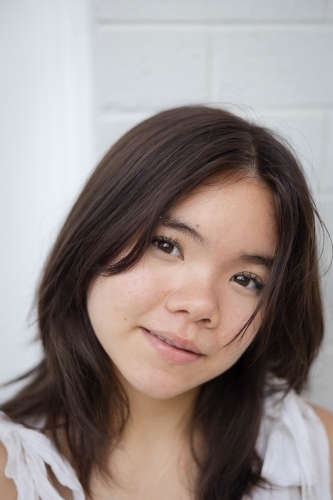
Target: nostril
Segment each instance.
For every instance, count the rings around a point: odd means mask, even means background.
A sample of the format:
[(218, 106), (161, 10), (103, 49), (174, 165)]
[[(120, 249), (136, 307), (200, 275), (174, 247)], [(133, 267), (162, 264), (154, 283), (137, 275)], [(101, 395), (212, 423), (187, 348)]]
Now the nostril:
[(201, 319), (201, 322), (205, 324), (211, 324), (212, 322), (213, 321), (209, 318), (205, 318)]
[(208, 292), (204, 293), (201, 288), (198, 293), (198, 289), (188, 282), (187, 285), (172, 292), (168, 297), (166, 303), (166, 307), (171, 313), (180, 314), (189, 319), (189, 321), (198, 322), (203, 326), (211, 328), (218, 324), (219, 320), (219, 305), (215, 294)]

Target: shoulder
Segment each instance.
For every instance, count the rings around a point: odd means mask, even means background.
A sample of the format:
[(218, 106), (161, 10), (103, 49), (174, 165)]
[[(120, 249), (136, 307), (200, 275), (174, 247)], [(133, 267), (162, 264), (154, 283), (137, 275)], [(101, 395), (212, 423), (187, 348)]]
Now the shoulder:
[(14, 481), (10, 479), (5, 476), (5, 470), (7, 462), (8, 456), (7, 451), (4, 445), (0, 441), (0, 482), (1, 500), (17, 500), (18, 495), (16, 487)]
[[(84, 492), (73, 468), (63, 455), (59, 452), (54, 443), (46, 434), (41, 431), (38, 421), (34, 421), (35, 428), (12, 421), (7, 415), (0, 411), (0, 500), (12, 500), (25, 499), (28, 491), (30, 498), (53, 498), (55, 489), (59, 494), (56, 498), (73, 499), (73, 492), (77, 492), (75, 498), (79, 500), (84, 500)], [(8, 476), (5, 475), (5, 469)]]
[(314, 405), (311, 405), (311, 406), (323, 424), (325, 428), (328, 437), (330, 449), (330, 466), (332, 482), (332, 496), (333, 494), (333, 413), (330, 412), (322, 408), (318, 407)]
[(292, 391), (277, 391), (265, 397), (264, 414), (256, 448), (263, 461), (262, 476), (272, 484), (282, 488), (296, 488), (301, 487), (310, 498), (331, 499), (330, 486), (330, 472), (329, 443), (328, 434), (332, 432), (332, 415), (324, 410), (321, 415), (302, 397)]
[(322, 408), (315, 405), (310, 404), (310, 405), (324, 425), (331, 445), (333, 445), (333, 413), (330, 412)]

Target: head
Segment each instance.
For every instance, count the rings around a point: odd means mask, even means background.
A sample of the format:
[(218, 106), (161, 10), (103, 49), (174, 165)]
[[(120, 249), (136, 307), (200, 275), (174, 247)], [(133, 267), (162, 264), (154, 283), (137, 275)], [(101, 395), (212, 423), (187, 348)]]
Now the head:
[[(301, 167), (289, 149), (270, 132), (223, 111), (204, 107), (184, 107), (160, 113), (132, 129), (108, 152), (87, 183), (63, 228), (50, 258), (40, 290), (40, 326), (46, 353), (51, 356), (60, 351), (64, 370), (67, 358), (73, 371), (73, 359), (68, 358), (68, 345), (75, 354), (75, 363), (84, 363), (88, 371), (102, 359), (108, 367), (104, 374), (112, 372), (110, 357), (97, 338), (93, 329), (98, 299), (107, 300), (117, 309), (122, 282), (130, 279), (145, 263), (153, 248), (164, 246), (154, 240), (168, 224), (168, 237), (173, 239), (179, 229), (167, 223), (180, 217), (187, 221), (187, 211), (206, 213), (202, 220), (191, 214), (191, 225), (201, 225), (197, 232), (205, 234), (207, 223), (216, 228), (216, 251), (225, 255), (223, 228), (219, 226), (226, 213), (233, 227), (245, 228), (253, 210), (251, 231), (243, 232), (244, 253), (254, 253), (258, 234), (253, 229), (255, 215), (262, 225), (260, 255), (267, 256), (266, 263), (252, 263), (253, 270), (264, 269), (264, 287), (232, 324), (215, 346), (230, 353), (235, 349), (239, 355), (231, 356), (231, 365), (246, 351), (248, 363), (264, 363), (266, 370), (287, 380), (290, 387), (301, 388), (321, 340), (322, 330), (315, 236), (315, 209)], [(197, 334), (182, 320), (169, 313), (160, 324), (154, 317), (136, 325), (161, 334), (166, 333), (166, 324), (172, 323), (171, 334), (198, 343)], [(192, 289), (204, 289), (209, 277), (193, 264)], [(113, 283), (114, 287), (107, 297), (102, 299), (102, 283)], [(309, 323), (316, 322), (316, 334), (305, 336)], [(210, 350), (201, 344), (193, 346), (194, 350)], [(209, 221), (209, 208), (216, 218)], [(173, 279), (176, 289), (183, 285)], [(231, 367), (222, 363), (222, 372)], [(212, 370), (212, 377), (219, 375), (218, 370)], [(245, 248), (252, 239), (252, 248)], [(134, 282), (133, 289), (141, 286)], [(232, 208), (233, 200), (239, 203)], [(132, 300), (137, 301), (133, 290)]]

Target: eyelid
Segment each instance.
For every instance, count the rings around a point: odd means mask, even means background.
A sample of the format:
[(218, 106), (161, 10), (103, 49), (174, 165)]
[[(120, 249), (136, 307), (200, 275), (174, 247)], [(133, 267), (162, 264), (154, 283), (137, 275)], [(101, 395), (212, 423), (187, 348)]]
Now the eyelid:
[(254, 280), (256, 280), (260, 282), (261, 283), (263, 283), (263, 281), (260, 277), (260, 276), (250, 271), (242, 271), (236, 274), (237, 275), (243, 275)]
[[(180, 255), (179, 258), (184, 259), (183, 251), (181, 246), (178, 240), (176, 239), (172, 239), (172, 238), (161, 235), (157, 235), (153, 237), (152, 242), (153, 244), (155, 240), (156, 241), (165, 242), (169, 243), (174, 246), (178, 249)], [(162, 252), (168, 255), (172, 255), (165, 252), (163, 252), (163, 250), (156, 247), (157, 248)]]
[[(233, 279), (238, 276), (244, 276), (250, 279), (254, 282), (256, 292), (258, 293), (263, 290), (264, 287), (266, 286), (262, 279), (257, 275), (251, 272), (247, 271), (242, 271), (233, 275), (231, 279), (232, 281), (236, 281)], [(247, 287), (246, 287), (242, 287), (249, 290), (251, 289)]]

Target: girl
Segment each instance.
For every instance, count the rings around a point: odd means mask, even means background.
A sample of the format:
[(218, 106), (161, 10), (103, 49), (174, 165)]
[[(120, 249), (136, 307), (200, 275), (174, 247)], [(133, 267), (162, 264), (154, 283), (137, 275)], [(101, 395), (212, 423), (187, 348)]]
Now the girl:
[(333, 434), (333, 417), (328, 412), (313, 409), (299, 396), (323, 337), (323, 319), (315, 235), (316, 211), (300, 165), (288, 148), (268, 130), (247, 122), (227, 112), (206, 107), (184, 107), (163, 112), (136, 126), (114, 145), (91, 176), (64, 225), (47, 262), (37, 295), (39, 335), (46, 355), (39, 365), (27, 375), (27, 387), (1, 407), (1, 499), (29, 500), (88, 499), (137, 500), (330, 500), (329, 436)]

